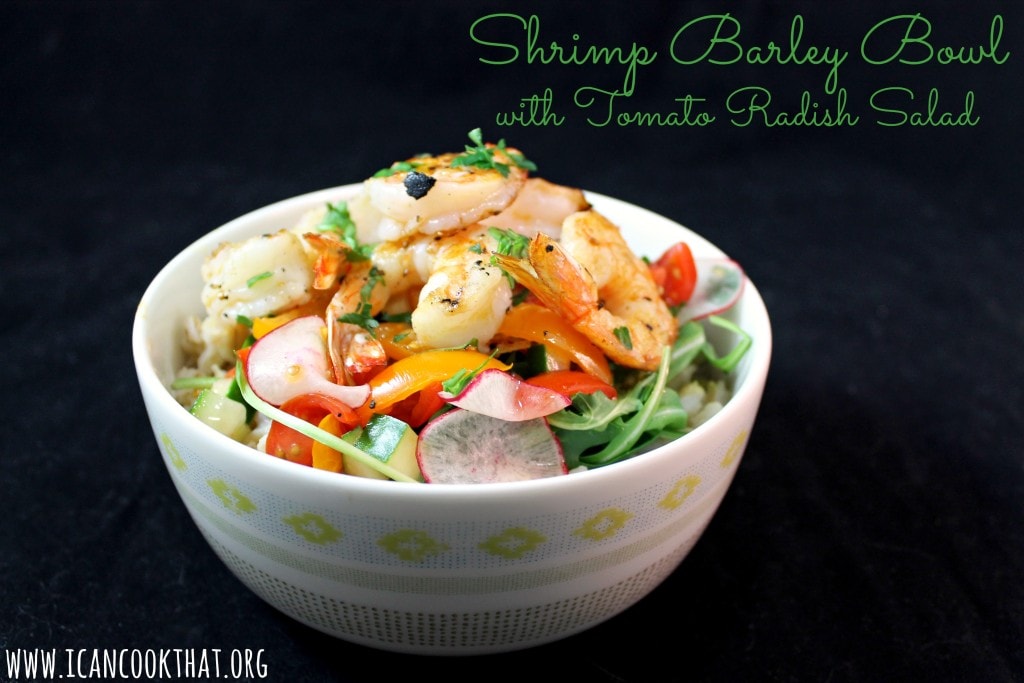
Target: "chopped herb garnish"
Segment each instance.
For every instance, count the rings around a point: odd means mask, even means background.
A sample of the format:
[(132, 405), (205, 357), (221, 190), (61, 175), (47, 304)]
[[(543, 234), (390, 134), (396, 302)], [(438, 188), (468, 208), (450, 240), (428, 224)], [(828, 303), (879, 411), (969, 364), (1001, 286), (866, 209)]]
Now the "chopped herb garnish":
[(514, 258), (523, 258), (526, 256), (530, 241), (527, 237), (510, 229), (504, 229), (493, 227), (488, 227), (488, 233), (497, 240), (496, 254), (511, 256)]
[(355, 225), (352, 219), (346, 202), (343, 201), (336, 204), (326, 203), (327, 211), (316, 229), (321, 232), (334, 232), (344, 238), (355, 232)]
[(613, 332), (616, 337), (628, 351), (633, 349), (630, 332), (628, 328), (624, 326), (613, 329)]
[(250, 288), (262, 280), (267, 279), (272, 277), (272, 273), (269, 271), (265, 271), (249, 278), (246, 282), (247, 287)]
[(454, 396), (460, 394), (475, 376), (484, 368), (494, 355), (492, 354), (486, 360), (473, 370), (461, 369), (450, 378), (442, 382), (442, 390)]
[(343, 201), (336, 204), (327, 203), (327, 211), (316, 228), (320, 232), (330, 232), (336, 234), (350, 248), (346, 255), (346, 259), (351, 262), (364, 261), (368, 259), (373, 250), (373, 246), (359, 243), (357, 237), (357, 227), (350, 214), (347, 203)]
[(406, 161), (399, 161), (386, 168), (380, 170), (374, 173), (373, 177), (378, 178), (391, 176), (399, 173), (412, 171), (419, 165), (414, 162)]
[(247, 316), (240, 314), (236, 316), (236, 322), (241, 325), (251, 328), (253, 325), (253, 321)]
[(360, 302), (355, 312), (343, 314), (336, 319), (340, 322), (354, 324), (366, 329), (373, 336), (379, 324), (372, 314), (371, 298), (373, 290), (379, 283), (383, 282), (383, 274), (375, 267), (371, 267), (364, 284), (360, 289)]
[[(530, 240), (524, 236), (512, 230), (490, 227), (487, 232), (497, 241), (495, 254), (521, 259), (526, 257)], [(501, 269), (511, 288), (515, 286), (515, 280), (511, 274)], [(492, 254), (490, 263), (494, 265), (497, 261), (496, 256)]]
[(473, 243), (468, 249), (471, 253), (480, 254), (484, 251), (480, 243)]
[(487, 147), (483, 141), (481, 128), (476, 128), (469, 132), (468, 136), (474, 144), (465, 146), (465, 152), (453, 158), (450, 165), (453, 167), (472, 166), (483, 169), (493, 169), (498, 171), (503, 177), (507, 177), (510, 169), (508, 164), (496, 161), (494, 157), (496, 151), (500, 151), (506, 155), (515, 166), (530, 171), (537, 171), (536, 165), (521, 154), (507, 150), (505, 139), (500, 139), (498, 143), (492, 147)]
[(412, 314), (411, 312), (395, 313), (382, 313), (378, 316), (382, 322), (387, 322), (410, 323)]
[(213, 387), (218, 378), (211, 376), (199, 376), (195, 377), (181, 377), (174, 379), (170, 386), (171, 390), (202, 389), (207, 389)]
[(367, 307), (361, 306), (359, 311), (352, 313), (343, 314), (336, 319), (340, 322), (347, 323), (356, 325), (365, 329), (373, 335), (379, 323), (368, 313)]

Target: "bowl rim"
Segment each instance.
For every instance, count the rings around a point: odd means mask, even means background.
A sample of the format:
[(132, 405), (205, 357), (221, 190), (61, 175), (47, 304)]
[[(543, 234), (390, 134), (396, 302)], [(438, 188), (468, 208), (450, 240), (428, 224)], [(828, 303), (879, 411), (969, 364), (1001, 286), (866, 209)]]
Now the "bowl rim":
[[(555, 492), (570, 492), (579, 487), (613, 484), (619, 478), (657, 466), (662, 459), (672, 457), (673, 451), (697, 442), (744, 409), (744, 403), (753, 400), (759, 403), (767, 376), (772, 354), (772, 331), (767, 309), (758, 289), (748, 276), (739, 301), (760, 324), (761, 333), (753, 338), (740, 382), (730, 400), (704, 424), (676, 440), (636, 457), (606, 466), (570, 475), (523, 481), (482, 484), (436, 484), (420, 485), (350, 476), (341, 476), (269, 457), (253, 458), (254, 449), (208, 427), (193, 417), (173, 396), (160, 377), (150, 353), (148, 339), (150, 303), (160, 288), (177, 276), (183, 264), (196, 258), (198, 251), (204, 256), (224, 240), (222, 236), (275, 213), (311, 207), (328, 199), (337, 201), (360, 187), (361, 182), (320, 189), (279, 200), (247, 212), (198, 237), (172, 257), (149, 282), (138, 302), (132, 325), (132, 349), (137, 378), (143, 393), (163, 409), (164, 422), (174, 426), (167, 431), (185, 430), (198, 439), (210, 439), (217, 449), (241, 467), (252, 467), (269, 477), (285, 477), (295, 487), (310, 484), (342, 492), (372, 494), (381, 493), (410, 499), (448, 497), (469, 500), (484, 498), (496, 502)], [(706, 238), (675, 220), (626, 201), (588, 190), (583, 190), (595, 208), (610, 207), (652, 217), (696, 239), (703, 251), (728, 257), (723, 251)], [(152, 423), (151, 407), (147, 403), (147, 416)]]

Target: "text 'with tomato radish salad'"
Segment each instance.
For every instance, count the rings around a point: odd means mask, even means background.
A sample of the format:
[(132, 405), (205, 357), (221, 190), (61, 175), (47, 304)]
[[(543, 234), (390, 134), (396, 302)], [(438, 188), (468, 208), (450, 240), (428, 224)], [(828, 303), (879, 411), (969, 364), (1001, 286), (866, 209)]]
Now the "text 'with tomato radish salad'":
[[(686, 434), (714, 414), (730, 397), (729, 377), (751, 344), (750, 336), (720, 314), (737, 301), (746, 278), (737, 264), (726, 258), (695, 258), (686, 242), (677, 243), (652, 261), (633, 253), (616, 225), (592, 208), (581, 189), (557, 185), (536, 176), (536, 165), (503, 141), (486, 144), (477, 128), (463, 152), (401, 160), (367, 178), (352, 199), (312, 209), (295, 225), (216, 248), (202, 266), (204, 315), (187, 321), (184, 344), (189, 360), (171, 386), (178, 400), (209, 426), (266, 454), (330, 472), (408, 482), (485, 483), (558, 476), (619, 462)], [(730, 333), (731, 349), (715, 349), (706, 333), (715, 325)]]

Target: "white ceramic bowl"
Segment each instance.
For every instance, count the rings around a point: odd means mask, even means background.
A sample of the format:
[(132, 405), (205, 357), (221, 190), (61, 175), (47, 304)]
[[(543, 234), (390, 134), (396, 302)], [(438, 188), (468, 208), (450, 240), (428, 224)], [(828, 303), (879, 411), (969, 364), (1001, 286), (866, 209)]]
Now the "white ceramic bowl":
[[(697, 541), (729, 488), (751, 433), (769, 368), (771, 341), (769, 318), (757, 289), (748, 281), (740, 301), (727, 315), (753, 336), (753, 344), (737, 371), (735, 395), (718, 414), (685, 437), (640, 457), (588, 472), (537, 481), (479, 485), (404, 484), (326, 473), (260, 454), (203, 425), (174, 400), (166, 387), (183, 359), (179, 346), (184, 318), (200, 312), (200, 264), (217, 244), (291, 226), (309, 208), (349, 197), (358, 186), (349, 185), (295, 197), (249, 213), (206, 235), (179, 254), (155, 277), (139, 304), (133, 331), (133, 352), (142, 393), (162, 457), (186, 508), (210, 546), (243, 583), (277, 609), (314, 628), (346, 640), (386, 650), (424, 654), (480, 654), (516, 650), (560, 639), (605, 621), (642, 599), (676, 568)], [(722, 255), (710, 242), (660, 215), (611, 198), (588, 192), (593, 206), (620, 226), (638, 254), (656, 256), (675, 241), (686, 239), (696, 255)]]

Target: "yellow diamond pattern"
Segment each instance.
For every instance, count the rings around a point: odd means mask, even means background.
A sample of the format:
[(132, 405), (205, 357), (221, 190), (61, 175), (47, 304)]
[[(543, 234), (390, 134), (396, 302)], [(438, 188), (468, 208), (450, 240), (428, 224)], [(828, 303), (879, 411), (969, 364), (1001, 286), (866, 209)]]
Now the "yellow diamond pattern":
[(620, 508), (608, 508), (584, 522), (581, 526), (574, 530), (573, 534), (585, 539), (596, 541), (605, 540), (613, 536), (624, 527), (627, 521), (632, 518), (632, 514)]
[(740, 454), (748, 436), (748, 430), (741, 430), (733, 440), (726, 454), (720, 464), (721, 468), (726, 468), (730, 466), (736, 461)]
[(210, 479), (207, 483), (226, 508), (237, 514), (243, 514), (255, 512), (257, 508), (255, 504), (238, 489), (220, 479)]
[(701, 478), (696, 475), (688, 475), (677, 481), (673, 487), (658, 503), (659, 506), (666, 509), (677, 509), (694, 492), (701, 482)]
[(169, 459), (174, 467), (180, 471), (184, 471), (187, 467), (187, 464), (180, 454), (169, 435), (163, 433), (160, 438), (164, 446)]
[(434, 539), (423, 531), (410, 529), (402, 529), (379, 538), (378, 544), (386, 550), (404, 561), (419, 562), (431, 556), (440, 554), (448, 550), (449, 546)]
[(490, 537), (477, 547), (488, 553), (510, 559), (518, 559), (535, 549), (548, 539), (537, 531), (520, 527), (514, 527), (505, 530), (501, 533)]
[(283, 518), (283, 522), (292, 527), (296, 534), (308, 541), (320, 545), (324, 545), (335, 542), (341, 538), (342, 534), (319, 515), (310, 512), (299, 515), (294, 515)]

